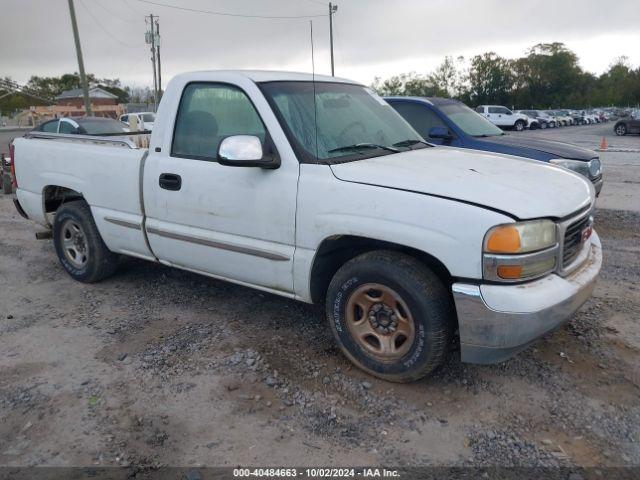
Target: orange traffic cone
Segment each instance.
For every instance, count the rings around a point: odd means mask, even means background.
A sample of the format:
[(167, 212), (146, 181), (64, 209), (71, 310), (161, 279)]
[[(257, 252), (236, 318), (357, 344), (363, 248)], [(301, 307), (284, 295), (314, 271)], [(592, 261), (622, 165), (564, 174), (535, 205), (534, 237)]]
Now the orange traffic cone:
[(607, 145), (606, 138), (604, 137), (602, 137), (602, 139), (600, 143), (600, 150), (603, 151), (607, 149)]

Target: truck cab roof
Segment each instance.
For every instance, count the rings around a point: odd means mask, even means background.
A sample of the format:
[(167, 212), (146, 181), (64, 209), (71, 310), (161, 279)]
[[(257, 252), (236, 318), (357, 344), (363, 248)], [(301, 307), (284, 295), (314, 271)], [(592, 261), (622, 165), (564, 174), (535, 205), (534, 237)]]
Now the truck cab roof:
[(206, 81), (210, 76), (212, 80), (218, 80), (221, 76), (238, 79), (241, 78), (248, 79), (256, 83), (279, 81), (306, 81), (327, 82), (357, 84), (357, 82), (343, 78), (309, 73), (285, 71), (249, 70), (207, 70), (203, 71), (197, 71), (184, 73), (176, 76), (181, 78), (188, 77), (193, 77), (193, 81)]

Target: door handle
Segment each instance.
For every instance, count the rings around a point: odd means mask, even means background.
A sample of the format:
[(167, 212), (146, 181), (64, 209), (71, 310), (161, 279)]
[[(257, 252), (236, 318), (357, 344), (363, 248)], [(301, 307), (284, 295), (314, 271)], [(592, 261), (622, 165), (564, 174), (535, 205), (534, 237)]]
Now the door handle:
[(181, 179), (180, 175), (169, 173), (162, 173), (159, 178), (159, 186), (164, 189), (172, 191), (177, 191), (181, 189)]

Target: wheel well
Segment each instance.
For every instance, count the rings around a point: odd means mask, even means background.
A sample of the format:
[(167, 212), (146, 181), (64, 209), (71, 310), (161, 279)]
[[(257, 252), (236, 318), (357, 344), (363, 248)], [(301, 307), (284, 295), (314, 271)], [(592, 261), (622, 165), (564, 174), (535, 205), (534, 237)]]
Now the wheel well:
[(84, 198), (82, 194), (74, 190), (64, 187), (52, 185), (44, 187), (43, 194), (43, 202), (45, 214), (54, 212), (64, 203), (73, 200), (82, 199)]
[(351, 259), (363, 253), (370, 251), (382, 249), (403, 252), (416, 258), (433, 271), (448, 288), (452, 285), (452, 277), (446, 267), (436, 258), (424, 251), (385, 241), (356, 236), (345, 235), (332, 237), (325, 239), (317, 250), (311, 272), (310, 285), (310, 292), (313, 303), (322, 304), (331, 280), (339, 268)]

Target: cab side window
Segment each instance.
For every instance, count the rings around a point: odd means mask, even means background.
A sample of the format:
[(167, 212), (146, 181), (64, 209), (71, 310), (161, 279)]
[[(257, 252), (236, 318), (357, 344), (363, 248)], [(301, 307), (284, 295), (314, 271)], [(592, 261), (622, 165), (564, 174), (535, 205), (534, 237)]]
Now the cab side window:
[(175, 124), (172, 151), (172, 155), (176, 156), (206, 160), (216, 160), (219, 144), (224, 138), (234, 135), (251, 135), (259, 137), (263, 145), (266, 137), (266, 129), (254, 106), (244, 92), (238, 88), (230, 85), (209, 83), (191, 83), (185, 88), (181, 99)]
[(425, 106), (420, 104), (407, 102), (393, 102), (392, 105), (395, 110), (425, 139), (429, 139), (429, 131), (434, 127), (446, 127), (446, 126), (435, 113)]
[(75, 128), (70, 122), (66, 121), (60, 121), (59, 133), (64, 133), (68, 134), (75, 133), (76, 129)]
[(58, 131), (58, 126), (59, 120), (52, 120), (41, 125), (40, 130), (40, 131), (50, 133), (57, 133)]

